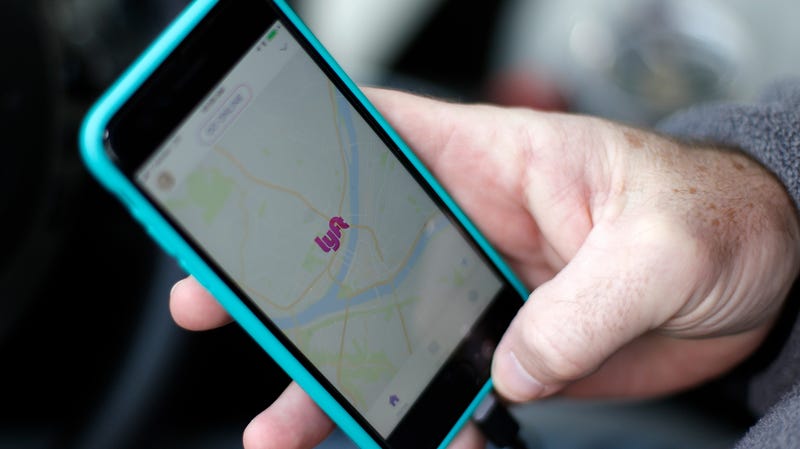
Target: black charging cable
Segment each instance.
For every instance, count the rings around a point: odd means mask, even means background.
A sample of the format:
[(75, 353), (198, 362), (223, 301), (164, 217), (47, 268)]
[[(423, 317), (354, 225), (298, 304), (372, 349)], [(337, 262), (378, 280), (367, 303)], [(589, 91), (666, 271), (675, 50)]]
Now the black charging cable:
[(527, 449), (525, 444), (520, 438), (519, 432), (520, 426), (516, 419), (512, 416), (505, 404), (498, 398), (494, 392), (490, 392), (474, 411), (472, 419), (487, 439), (493, 444), (499, 448), (510, 449)]

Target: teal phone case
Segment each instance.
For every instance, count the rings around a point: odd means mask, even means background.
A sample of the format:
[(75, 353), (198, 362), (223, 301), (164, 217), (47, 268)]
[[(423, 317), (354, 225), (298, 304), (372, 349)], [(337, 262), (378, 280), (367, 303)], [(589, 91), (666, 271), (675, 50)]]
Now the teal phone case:
[[(95, 177), (125, 204), (132, 214), (164, 250), (174, 257), (208, 289), (237, 322), (316, 402), (340, 428), (362, 449), (381, 447), (279, 341), (146, 199), (111, 161), (105, 151), (104, 133), (110, 119), (212, 8), (219, 0), (195, 0), (150, 46), (94, 105), (85, 118), (80, 135), (80, 146), (84, 162)], [(333, 59), (284, 0), (272, 0), (280, 8), (381, 125), (436, 192), (523, 298), (527, 297), (528, 292), (521, 282), (441, 186)], [(492, 388), (489, 380), (439, 447), (446, 447), (469, 418), (479, 403)]]

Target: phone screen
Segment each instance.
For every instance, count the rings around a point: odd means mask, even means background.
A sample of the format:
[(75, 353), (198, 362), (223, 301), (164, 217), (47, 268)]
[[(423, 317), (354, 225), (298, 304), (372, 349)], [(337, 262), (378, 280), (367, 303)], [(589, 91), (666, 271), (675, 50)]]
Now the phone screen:
[(202, 242), (202, 247), (255, 304), (368, 421), (383, 436), (387, 438), (504, 285), (501, 280), (383, 141), (279, 20), (272, 25), (135, 174), (137, 181), (195, 242)]

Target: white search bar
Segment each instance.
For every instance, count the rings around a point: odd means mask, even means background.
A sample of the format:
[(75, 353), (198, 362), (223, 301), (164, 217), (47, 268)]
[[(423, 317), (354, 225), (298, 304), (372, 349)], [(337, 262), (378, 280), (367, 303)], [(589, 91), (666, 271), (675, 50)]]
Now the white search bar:
[(213, 145), (223, 134), (228, 127), (244, 109), (251, 100), (253, 95), (251, 89), (245, 85), (241, 85), (235, 89), (222, 105), (212, 116), (208, 122), (200, 129), (200, 138), (202, 142), (209, 145)]

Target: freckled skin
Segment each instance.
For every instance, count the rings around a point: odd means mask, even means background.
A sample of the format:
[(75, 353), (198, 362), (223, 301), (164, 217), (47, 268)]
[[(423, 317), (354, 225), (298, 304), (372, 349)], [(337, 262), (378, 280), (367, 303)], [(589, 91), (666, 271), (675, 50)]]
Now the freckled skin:
[(645, 142), (643, 138), (636, 132), (631, 130), (625, 130), (624, 135), (625, 139), (632, 149), (639, 149), (643, 147)]
[[(699, 249), (700, 253), (720, 266), (729, 265), (733, 259), (745, 264), (735, 269), (747, 275), (760, 272), (763, 268), (758, 266), (759, 254), (768, 251), (787, 253), (786, 260), (794, 264), (797, 257), (790, 252), (797, 248), (798, 235), (797, 220), (791, 200), (775, 177), (754, 160), (732, 149), (688, 145), (669, 139), (662, 140), (642, 131), (625, 129), (623, 134), (626, 144), (643, 143), (643, 148), (621, 148), (625, 155), (616, 157), (633, 157), (637, 169), (624, 174), (636, 179), (625, 184), (630, 186), (626, 203), (632, 210), (647, 202), (670, 217), (671, 226), (687, 231), (685, 239)], [(690, 302), (671, 320), (677, 322), (698, 320), (695, 300)], [(707, 331), (726, 333), (721, 325), (717, 324)], [(795, 243), (783, 249), (778, 242), (784, 239)], [(766, 313), (771, 317), (777, 312), (777, 308), (771, 305)], [(764, 236), (774, 236), (769, 244), (765, 246)], [(781, 287), (767, 286), (776, 295)], [(727, 301), (746, 301), (745, 298), (726, 299)], [(664, 186), (672, 186), (663, 194)], [(638, 132), (642, 138), (634, 138)]]

